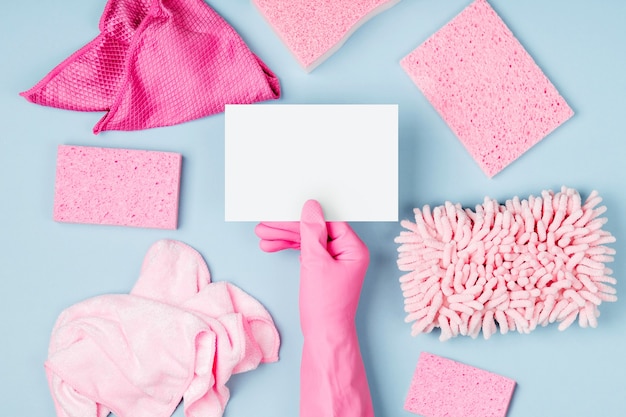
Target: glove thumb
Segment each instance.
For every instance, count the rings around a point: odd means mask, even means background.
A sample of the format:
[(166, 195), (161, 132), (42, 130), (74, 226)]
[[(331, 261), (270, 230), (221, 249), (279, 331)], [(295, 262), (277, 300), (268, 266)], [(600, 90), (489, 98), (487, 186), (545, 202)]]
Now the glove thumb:
[(310, 261), (321, 259), (329, 256), (327, 251), (328, 237), (328, 233), (326, 224), (321, 206), (316, 200), (307, 200), (303, 206), (301, 214), (300, 226), (301, 246), (301, 256), (304, 265), (308, 259)]

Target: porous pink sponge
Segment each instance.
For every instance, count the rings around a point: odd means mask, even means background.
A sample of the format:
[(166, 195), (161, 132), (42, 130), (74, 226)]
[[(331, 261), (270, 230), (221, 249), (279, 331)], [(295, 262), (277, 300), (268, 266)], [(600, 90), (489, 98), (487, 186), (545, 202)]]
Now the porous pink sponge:
[(537, 327), (560, 321), (559, 330), (564, 330), (578, 318), (581, 327), (597, 327), (598, 307), (603, 301), (616, 301), (615, 279), (604, 263), (613, 261), (614, 250), (604, 245), (615, 241), (614, 237), (601, 227), (606, 223), (606, 218), (599, 217), (607, 208), (598, 205), (602, 200), (594, 190), (583, 204), (577, 190), (562, 187), (561, 192), (544, 191), (541, 196), (522, 200), (516, 197), (502, 205), (488, 197), (473, 211), (448, 202), (431, 210), (429, 205), (415, 211), (415, 223), (405, 220), (400, 223), (405, 228), (395, 240), (399, 244), (398, 269), (408, 272), (399, 279), (405, 300), (406, 322), (413, 322), (412, 335), (440, 328), (442, 341), (458, 335), (468, 335), (474, 338), (482, 331), (485, 339), (496, 333), (496, 322), (502, 334), (516, 330), (521, 333), (528, 333)]
[(312, 70), (342, 46), (352, 33), (368, 20), (377, 14), (397, 4), (400, 0), (343, 0), (339, 1), (317, 0), (253, 0), (260, 12), (293, 54), (301, 65), (308, 71)]
[(62, 222), (100, 224), (169, 229), (176, 229), (177, 225), (180, 175), (182, 157), (179, 153), (61, 145), (58, 148), (53, 217), (55, 221)]
[(452, 20), (401, 61), (401, 65), (463, 144), (485, 173), (491, 178), (516, 159), (573, 115), (573, 111), (498, 15), (485, 0), (476, 0)]
[(486, 371), (429, 353), (423, 352), (420, 356), (405, 403), (405, 410), (427, 417), (505, 417), (515, 386), (515, 381), (511, 379)]

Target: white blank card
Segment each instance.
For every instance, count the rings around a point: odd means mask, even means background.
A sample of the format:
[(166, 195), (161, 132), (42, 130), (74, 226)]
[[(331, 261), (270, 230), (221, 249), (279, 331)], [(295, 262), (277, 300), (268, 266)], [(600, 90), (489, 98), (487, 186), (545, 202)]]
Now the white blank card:
[(302, 206), (307, 199), (319, 200), (327, 221), (398, 221), (398, 105), (330, 105), (308, 104), (298, 105), (250, 104), (246, 105), (227, 105), (225, 111), (225, 221), (299, 221)]

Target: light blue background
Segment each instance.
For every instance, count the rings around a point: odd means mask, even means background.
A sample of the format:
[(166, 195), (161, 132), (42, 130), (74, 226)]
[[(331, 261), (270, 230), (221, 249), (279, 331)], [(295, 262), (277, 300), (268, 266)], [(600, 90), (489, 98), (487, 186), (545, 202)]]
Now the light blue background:
[[(90, 129), (103, 114), (66, 111), (33, 105), (19, 96), (70, 54), (97, 35), (97, 24), (105, 1), (4, 1), (0, 15), (0, 376), (0, 414), (7, 416), (53, 416), (54, 412), (43, 369), (51, 329), (58, 314), (72, 304), (100, 294), (128, 292), (136, 280), (145, 251), (159, 238), (174, 238), (190, 244), (203, 254), (216, 281), (230, 280), (260, 300), (273, 315), (282, 336), (281, 361), (232, 378), (229, 384), (233, 394), (225, 416), (293, 417), (298, 414), (298, 387), (301, 340), (298, 324), (298, 261), (296, 253), (265, 254), (259, 250), (253, 223), (224, 223), (224, 120), (223, 113), (177, 126), (136, 132), (109, 132), (94, 136)], [(233, 25), (250, 47), (280, 78), (283, 94), (278, 103), (399, 103), (400, 218), (410, 218), (413, 207), (442, 204), (446, 200), (473, 207), (487, 195), (503, 201), (516, 195), (523, 197), (565, 185), (579, 189), (584, 198), (594, 189), (599, 191), (608, 209), (606, 229), (615, 234), (617, 255), (612, 265), (621, 297), (626, 266), (625, 124), (626, 110), (626, 2), (619, 0), (591, 1), (551, 0), (494, 0), (490, 2), (575, 111), (576, 115), (494, 178), (487, 178), (398, 64), (402, 58), (469, 4), (469, 0), (406, 0), (362, 26), (335, 55), (309, 74), (304, 72), (248, 0), (210, 0), (210, 4)], [(435, 333), (411, 338), (409, 324), (405, 324), (394, 237), (401, 231), (399, 223), (356, 223), (352, 225), (369, 247), (373, 258), (364, 285), (357, 323), (376, 413), (380, 417), (411, 416), (402, 407), (420, 351), (428, 351), (515, 379), (518, 384), (507, 416), (593, 416), (618, 417), (626, 415), (626, 305), (623, 301), (602, 304), (598, 329), (582, 329), (575, 325), (561, 333), (554, 325), (525, 334), (494, 335), (489, 341), (460, 337), (441, 344)], [(57, 147), (60, 143), (182, 152), (184, 157), (178, 231), (170, 231), (54, 223), (51, 219)]]

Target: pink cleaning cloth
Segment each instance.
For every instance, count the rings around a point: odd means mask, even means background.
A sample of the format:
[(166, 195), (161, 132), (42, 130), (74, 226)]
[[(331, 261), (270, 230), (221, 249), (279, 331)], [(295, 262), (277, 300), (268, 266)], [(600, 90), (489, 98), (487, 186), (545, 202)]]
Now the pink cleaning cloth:
[(615, 279), (605, 263), (612, 262), (615, 250), (604, 245), (616, 241), (609, 231), (601, 229), (608, 219), (600, 217), (607, 208), (599, 205), (602, 200), (594, 190), (584, 203), (576, 190), (562, 186), (561, 192), (543, 191), (540, 197), (531, 196), (525, 201), (516, 197), (502, 205), (489, 197), (473, 211), (448, 202), (431, 210), (429, 206), (414, 210), (416, 222), (402, 221), (403, 230), (395, 241), (400, 244), (398, 262), (399, 270), (407, 272), (400, 279), (405, 302), (406, 322), (413, 322), (412, 335), (441, 328), (441, 341), (460, 335), (478, 336), (481, 330), (486, 339), (496, 332), (498, 324), (501, 334), (516, 330), (521, 333), (529, 333), (537, 327), (559, 322), (559, 331), (568, 328), (577, 318), (581, 327), (597, 327), (600, 303), (616, 301)]
[(339, 49), (355, 30), (371, 18), (397, 4), (400, 0), (345, 0), (339, 1), (317, 0), (253, 0), (260, 12), (306, 71), (311, 71)]
[(177, 225), (181, 166), (182, 158), (179, 153), (61, 145), (58, 147), (53, 216), (54, 220), (60, 222), (81, 223), (169, 229), (176, 229)]
[(423, 352), (420, 356), (404, 406), (405, 410), (427, 417), (505, 417), (516, 384), (514, 380), (483, 370), (429, 353)]
[(459, 139), (484, 172), (491, 178), (573, 115), (572, 110), (503, 21), (485, 0), (476, 0), (452, 20), (401, 61), (401, 65)]
[(265, 64), (251, 51), (232, 27), (202, 0), (109, 0), (100, 21), (98, 36), (55, 68), (41, 81), (31, 89), (20, 94), (30, 101), (42, 105), (77, 111), (107, 111), (106, 115), (94, 126), (94, 133), (109, 130), (136, 130), (176, 124), (221, 112), (226, 104), (247, 104), (280, 97), (279, 81)]
[(229, 283), (212, 283), (206, 263), (196, 251), (181, 242), (162, 240), (154, 244), (146, 256), (139, 280), (130, 294), (104, 295), (81, 302), (63, 311), (54, 327), (45, 368), (58, 417), (106, 417), (110, 411), (120, 417), (169, 417), (183, 399), (185, 417), (213, 417), (222, 416), (230, 394), (225, 384), (232, 374), (255, 369), (260, 363), (278, 361), (279, 336), (271, 317), (260, 303), (240, 289)]

